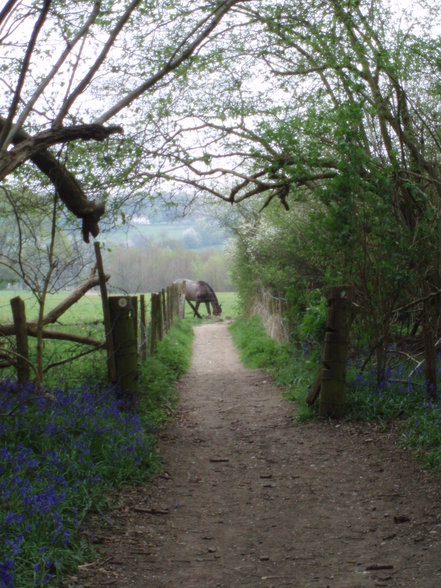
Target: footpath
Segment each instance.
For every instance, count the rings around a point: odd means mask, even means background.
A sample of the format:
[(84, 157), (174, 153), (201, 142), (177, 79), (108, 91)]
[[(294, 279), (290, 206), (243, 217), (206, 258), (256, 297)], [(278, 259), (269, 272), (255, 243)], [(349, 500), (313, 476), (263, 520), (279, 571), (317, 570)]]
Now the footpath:
[(373, 425), (344, 423), (295, 423), (292, 406), (264, 373), (242, 367), (226, 324), (211, 323), (196, 327), (191, 370), (179, 381), (181, 404), (175, 421), (165, 426), (158, 444), (164, 464), (162, 473), (149, 487), (124, 490), (117, 508), (110, 513), (112, 526), (101, 526), (93, 532), (100, 560), (80, 566), (77, 576), (64, 586), (135, 588), (362, 588), (366, 587), (433, 588), (441, 587), (441, 476), (425, 470), (403, 449), (399, 448), (394, 430), (384, 431)]

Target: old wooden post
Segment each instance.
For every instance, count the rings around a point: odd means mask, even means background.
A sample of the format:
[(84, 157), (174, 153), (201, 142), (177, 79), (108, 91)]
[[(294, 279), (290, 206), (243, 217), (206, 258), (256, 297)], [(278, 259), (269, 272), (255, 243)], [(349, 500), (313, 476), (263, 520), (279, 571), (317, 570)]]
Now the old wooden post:
[(168, 332), (171, 326), (173, 321), (172, 310), (172, 300), (171, 287), (167, 286), (166, 290), (167, 296), (166, 311), (167, 315), (166, 324), (166, 331)]
[(140, 300), (140, 353), (141, 361), (145, 361), (147, 356), (147, 335), (146, 318), (145, 295), (141, 293)]
[(159, 339), (159, 335), (161, 319), (161, 294), (155, 293), (151, 293), (151, 317), (150, 340), (150, 355), (154, 354), (156, 349), (157, 343)]
[(13, 297), (10, 301), (15, 329), (17, 352), (16, 368), (17, 370), (17, 379), (19, 383), (29, 382), (30, 374), (29, 350), (26, 323), (25, 302), (19, 297)]
[(104, 271), (100, 246), (100, 242), (94, 242), (94, 246), (98, 272), (100, 289), (102, 304), (106, 346), (108, 378), (109, 382), (114, 383), (117, 381), (113, 340), (111, 331), (112, 329), (109, 306), (109, 301), (107, 292), (106, 279)]
[(160, 338), (161, 340), (164, 334), (167, 330), (167, 308), (166, 293), (165, 289), (162, 289), (161, 294), (161, 310), (162, 308), (161, 317), (161, 333)]
[(136, 329), (136, 297), (126, 296), (111, 296), (109, 299), (109, 308), (112, 327), (112, 336), (115, 355), (116, 381), (120, 388), (120, 397), (130, 405), (134, 405), (135, 397), (138, 391), (138, 361)]
[(332, 287), (328, 296), (328, 312), (321, 375), (320, 400), (319, 413), (320, 417), (331, 417), (338, 418), (343, 415), (344, 403), (346, 363), (351, 316), (351, 298), (349, 289), (345, 287)]

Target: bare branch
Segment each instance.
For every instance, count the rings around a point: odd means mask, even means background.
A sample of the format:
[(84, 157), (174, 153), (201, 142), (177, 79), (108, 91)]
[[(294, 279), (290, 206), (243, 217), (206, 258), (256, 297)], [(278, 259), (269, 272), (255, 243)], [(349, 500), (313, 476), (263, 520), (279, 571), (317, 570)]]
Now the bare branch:
[(1, 25), (13, 8), (17, 1), (18, 0), (8, 0), (8, 1), (3, 8), (0, 13), (0, 25)]
[[(176, 69), (193, 54), (196, 49), (206, 39), (232, 7), (238, 3), (251, 0), (224, 0), (216, 11), (196, 25), (191, 33), (174, 53), (172, 57), (166, 64), (147, 80), (125, 96), (118, 102), (96, 120), (96, 122), (103, 123), (117, 114), (154, 86), (161, 80)], [(194, 41), (185, 48), (184, 44), (192, 35), (196, 35)], [(179, 54), (178, 52), (179, 48), (183, 51)], [(206, 24), (209, 18), (212, 19)]]
[(98, 14), (101, 3), (101, 0), (96, 0), (90, 15), (83, 27), (79, 30), (72, 40), (67, 40), (65, 48), (49, 73), (36, 89), (24, 108), (21, 112), (17, 120), (8, 135), (5, 141), (5, 145), (9, 145), (13, 140), (14, 135), (22, 125), (35, 103), (63, 64), (68, 56), (79, 41), (82, 38), (86, 35)]
[(6, 121), (0, 133), (0, 149), (3, 149), (7, 146), (4, 144), (6, 138), (9, 133), (18, 105), (20, 99), (20, 95), (29, 66), (30, 61), (39, 34), (47, 16), (52, 0), (44, 0), (42, 9), (32, 32), (31, 36), (23, 61), (19, 77), (13, 98), (11, 103)]
[(115, 41), (116, 38), (126, 24), (136, 7), (140, 4), (141, 0), (132, 0), (132, 1), (116, 24), (114, 28), (111, 32), (100, 54), (92, 66), (84, 77), (79, 83), (75, 89), (64, 102), (57, 117), (54, 119), (54, 126), (60, 125), (73, 103), (81, 94), (87, 86), (92, 80), (94, 76), (106, 58)]

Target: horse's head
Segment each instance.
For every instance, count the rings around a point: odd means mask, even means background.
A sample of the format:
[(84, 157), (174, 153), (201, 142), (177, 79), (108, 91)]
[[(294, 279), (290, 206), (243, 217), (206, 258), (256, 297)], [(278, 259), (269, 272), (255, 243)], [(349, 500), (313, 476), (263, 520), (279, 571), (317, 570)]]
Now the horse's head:
[(213, 311), (213, 315), (216, 316), (221, 316), (222, 310), (222, 309), (221, 305), (217, 302), (212, 302)]

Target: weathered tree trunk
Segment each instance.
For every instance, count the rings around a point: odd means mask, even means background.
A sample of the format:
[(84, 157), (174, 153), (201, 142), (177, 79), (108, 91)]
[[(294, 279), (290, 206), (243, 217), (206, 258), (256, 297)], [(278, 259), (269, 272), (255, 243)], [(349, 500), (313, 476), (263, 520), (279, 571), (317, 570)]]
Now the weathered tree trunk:
[(147, 335), (146, 320), (146, 315), (145, 296), (143, 293), (140, 297), (140, 353), (141, 361), (145, 361), (147, 356), (147, 343), (146, 339)]
[(112, 327), (110, 315), (109, 303), (106, 283), (109, 277), (104, 274), (103, 264), (100, 246), (100, 242), (95, 242), (94, 246), (97, 265), (99, 283), (102, 303), (104, 328), (105, 330), (105, 335), (107, 358), (107, 363), (108, 379), (110, 383), (116, 382), (116, 374), (115, 357), (112, 333), (111, 334)]

